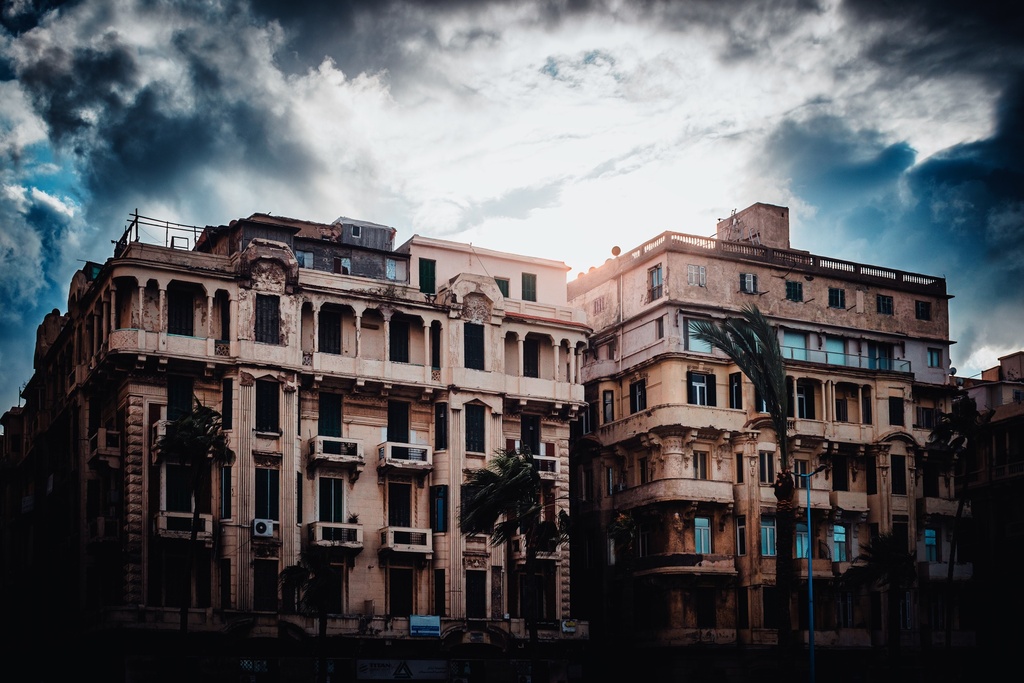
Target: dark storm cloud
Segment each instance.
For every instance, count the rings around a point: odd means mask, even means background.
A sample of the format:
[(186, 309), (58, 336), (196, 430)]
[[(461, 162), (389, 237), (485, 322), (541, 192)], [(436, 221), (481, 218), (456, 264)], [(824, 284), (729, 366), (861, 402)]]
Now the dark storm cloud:
[(956, 297), (951, 304), (951, 315), (960, 338), (954, 353), (963, 359), (985, 344), (1007, 347), (1019, 346), (1024, 323), (1019, 314), (1006, 317), (1001, 312), (1017, 310), (1024, 299), (1024, 168), (1024, 137), (1019, 128), (1024, 116), (1024, 79), (1008, 88), (1001, 100), (995, 133), (988, 139), (955, 146), (913, 166), (914, 152), (904, 143), (886, 144), (878, 133), (850, 130), (842, 120), (821, 118), (802, 124), (784, 123), (769, 143), (768, 158), (784, 161), (796, 195), (818, 209), (812, 228), (822, 253), (835, 253), (834, 245), (862, 243), (860, 261), (947, 277), (948, 291)]

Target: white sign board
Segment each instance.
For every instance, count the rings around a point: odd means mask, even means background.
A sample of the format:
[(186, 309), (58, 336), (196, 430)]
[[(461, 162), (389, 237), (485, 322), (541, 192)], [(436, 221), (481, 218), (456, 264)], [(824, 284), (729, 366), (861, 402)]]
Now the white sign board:
[(362, 680), (386, 680), (390, 681), (407, 680), (448, 680), (448, 664), (446, 660), (415, 660), (389, 659), (387, 660), (357, 660), (356, 667), (357, 679)]

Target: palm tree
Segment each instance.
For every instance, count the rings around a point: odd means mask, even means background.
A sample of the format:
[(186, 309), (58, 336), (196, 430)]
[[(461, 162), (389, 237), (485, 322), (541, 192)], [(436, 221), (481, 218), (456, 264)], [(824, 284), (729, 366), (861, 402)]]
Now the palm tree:
[[(968, 498), (969, 473), (976, 463), (976, 450), (979, 429), (991, 419), (993, 411), (979, 412), (975, 400), (961, 388), (959, 393), (953, 399), (951, 412), (940, 415), (928, 439), (929, 450), (940, 453), (944, 456), (944, 464), (947, 469), (958, 468), (962, 475), (957, 493), (958, 503), (954, 519), (947, 570), (947, 588), (952, 586), (957, 551), (961, 533), (963, 512)], [(953, 599), (946, 599), (945, 644), (947, 649), (951, 648), (952, 638), (952, 621)]]
[(537, 647), (538, 643), (536, 593), (530, 582), (536, 573), (538, 551), (553, 549), (568, 539), (568, 514), (561, 509), (554, 520), (546, 519), (541, 497), (541, 480), (538, 468), (529, 450), (506, 450), (498, 449), (487, 467), (474, 470), (468, 474), (462, 506), (460, 510), (460, 530), (467, 535), (482, 533), (490, 534), (492, 545), (510, 544), (518, 534), (523, 534), (526, 554), (525, 572), (528, 587), (524, 592), (524, 613), (529, 633), (534, 675), (538, 672)]
[(778, 644), (783, 657), (792, 645), (791, 602), (794, 581), (793, 546), (795, 532), (794, 479), (789, 467), (788, 440), (788, 402), (785, 367), (776, 329), (755, 305), (743, 307), (738, 316), (731, 316), (720, 322), (694, 321), (693, 326), (694, 336), (710, 344), (727, 355), (754, 385), (764, 404), (772, 422), (779, 451), (780, 469), (774, 483), (774, 493), (777, 503), (777, 558), (776, 571), (778, 600), (777, 604)]
[(296, 605), (299, 613), (316, 616), (317, 623), (318, 681), (325, 681), (327, 674), (325, 647), (326, 643), (328, 616), (332, 594), (336, 589), (340, 580), (339, 575), (330, 562), (329, 549), (319, 546), (311, 546), (302, 552), (298, 563), (284, 568), (279, 574), (280, 584), (283, 594), (292, 593), (298, 597)]
[(234, 461), (234, 453), (228, 445), (227, 438), (223, 431), (221, 413), (204, 405), (194, 396), (194, 408), (169, 424), (165, 434), (159, 438), (156, 445), (167, 461), (185, 466), (191, 475), (188, 479), (188, 491), (192, 511), (190, 541), (187, 558), (188, 571), (183, 573), (184, 588), (180, 613), (180, 633), (186, 633), (188, 609), (191, 605), (192, 583), (195, 566), (196, 547), (200, 518), (200, 505), (196, 502), (199, 492), (208, 491), (211, 478), (211, 468), (214, 464), (227, 465)]
[(907, 549), (907, 539), (889, 532), (880, 535), (871, 540), (862, 552), (840, 578), (840, 587), (874, 587), (888, 590), (887, 623), (887, 635), (890, 656), (894, 662), (898, 661), (900, 648), (900, 605), (902, 596), (912, 585), (916, 577), (915, 553)]

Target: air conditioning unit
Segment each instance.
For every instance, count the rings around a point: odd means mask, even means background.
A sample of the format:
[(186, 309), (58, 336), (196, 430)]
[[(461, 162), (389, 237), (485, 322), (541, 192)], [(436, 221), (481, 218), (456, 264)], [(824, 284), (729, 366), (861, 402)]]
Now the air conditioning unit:
[(262, 537), (264, 538), (273, 537), (274, 533), (274, 521), (269, 519), (253, 519), (253, 535), (256, 537)]

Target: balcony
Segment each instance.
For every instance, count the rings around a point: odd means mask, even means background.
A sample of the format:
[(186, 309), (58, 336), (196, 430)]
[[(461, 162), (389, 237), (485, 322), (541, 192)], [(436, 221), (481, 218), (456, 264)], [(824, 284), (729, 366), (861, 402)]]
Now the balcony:
[(389, 552), (419, 554), (428, 556), (432, 555), (432, 531), (428, 528), (416, 528), (393, 526), (388, 526), (380, 529), (380, 552)]
[(911, 361), (880, 356), (872, 356), (849, 354), (795, 347), (783, 346), (781, 349), (784, 359), (811, 363), (871, 370), (902, 372), (907, 373), (911, 372)]
[(624, 510), (657, 503), (686, 500), (728, 504), (734, 502), (732, 482), (683, 478), (660, 479), (630, 488), (623, 488), (615, 492), (614, 503), (617, 508)]
[(309, 539), (312, 544), (319, 546), (354, 550), (359, 553), (364, 547), (363, 538), (363, 525), (356, 523), (347, 523), (325, 522), (320, 521), (307, 524)]
[(99, 427), (91, 436), (89, 442), (89, 465), (94, 467), (101, 464), (115, 469), (120, 467), (120, 453), (121, 437), (120, 432)]
[(832, 491), (829, 495), (829, 499), (831, 507), (840, 509), (844, 511), (864, 513), (868, 512), (868, 496), (866, 492), (836, 491)]
[[(959, 501), (932, 496), (927, 496), (917, 500), (918, 512), (919, 516), (930, 517), (930, 516), (955, 517)], [(971, 509), (969, 501), (965, 501), (965, 504), (962, 517), (966, 518), (971, 518)]]
[(656, 554), (637, 558), (634, 564), (633, 575), (658, 574), (726, 575), (731, 577), (737, 574), (734, 556), (722, 554), (673, 553), (671, 554)]
[[(514, 560), (520, 564), (525, 563), (527, 559), (527, 553), (526, 536), (522, 534), (513, 537), (511, 547), (511, 553)], [(536, 559), (546, 561), (559, 561), (562, 557), (561, 546), (556, 544), (555, 549), (536, 550)]]
[[(946, 581), (948, 577), (948, 573), (949, 563), (944, 561), (930, 562), (926, 561), (918, 562), (918, 576), (929, 581)], [(965, 581), (971, 579), (973, 574), (973, 563), (954, 563), (953, 581)]]
[(118, 539), (120, 528), (119, 520), (115, 517), (109, 517), (101, 516), (89, 521), (89, 531), (88, 538), (89, 542), (95, 542), (114, 541)]
[[(155, 517), (156, 535), (162, 538), (174, 538), (186, 540), (191, 539), (191, 528), (193, 513), (187, 512), (159, 511)], [(197, 540), (202, 541), (208, 545), (212, 544), (212, 536), (213, 520), (211, 514), (207, 513), (199, 516), (198, 525)]]
[(432, 448), (424, 445), (396, 442), (385, 442), (377, 445), (378, 457), (378, 469), (394, 469), (408, 472), (425, 473), (432, 469)]
[(559, 463), (558, 458), (550, 456), (534, 455), (533, 460), (542, 480), (556, 480), (559, 472)]
[(322, 466), (334, 466), (362, 468), (365, 463), (362, 440), (343, 437), (335, 437), (318, 435), (309, 440), (308, 462), (311, 467)]

